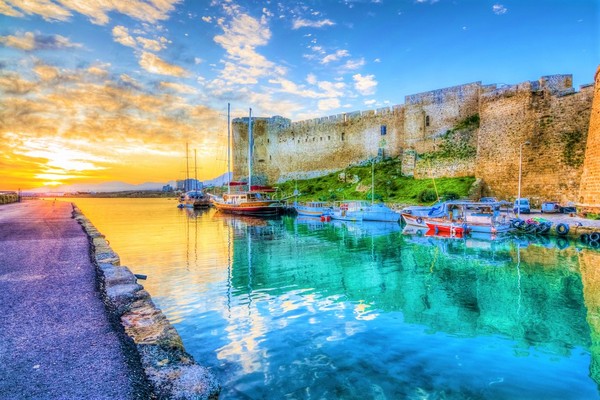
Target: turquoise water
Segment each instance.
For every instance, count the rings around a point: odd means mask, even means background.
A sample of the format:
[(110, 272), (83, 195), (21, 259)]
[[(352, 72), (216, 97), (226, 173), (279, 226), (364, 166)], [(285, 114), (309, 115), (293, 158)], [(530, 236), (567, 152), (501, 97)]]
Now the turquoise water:
[(400, 225), (387, 223), (335, 223), (290, 217), (268, 220), (224, 216), (213, 211), (178, 210), (174, 200), (148, 199), (74, 199), (95, 226), (105, 234), (124, 265), (149, 277), (142, 283), (179, 332), (187, 349), (199, 363), (209, 367), (223, 384), (221, 399), (600, 399), (598, 384), (590, 375), (599, 370), (600, 352), (599, 339), (600, 279), (581, 265), (599, 260), (598, 252), (548, 240), (522, 238), (490, 242), (470, 239), (445, 239), (403, 234)]

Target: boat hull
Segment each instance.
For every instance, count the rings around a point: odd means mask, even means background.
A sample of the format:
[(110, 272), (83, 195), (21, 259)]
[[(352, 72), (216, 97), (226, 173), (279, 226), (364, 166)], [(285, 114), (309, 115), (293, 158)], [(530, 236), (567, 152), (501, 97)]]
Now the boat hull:
[(261, 204), (227, 204), (215, 202), (214, 205), (217, 210), (229, 214), (253, 216), (276, 216), (283, 213), (283, 206), (279, 203), (275, 203), (265, 202)]
[(430, 222), (426, 222), (427, 228), (428, 226), (429, 231), (435, 232), (436, 234), (447, 235), (451, 237), (461, 237), (467, 233), (468, 229), (464, 226), (451, 223), (442, 223), (438, 222), (436, 223)]
[(414, 215), (406, 213), (402, 213), (401, 216), (408, 226), (409, 225), (421, 228), (427, 228), (427, 225), (424, 218), (421, 216)]

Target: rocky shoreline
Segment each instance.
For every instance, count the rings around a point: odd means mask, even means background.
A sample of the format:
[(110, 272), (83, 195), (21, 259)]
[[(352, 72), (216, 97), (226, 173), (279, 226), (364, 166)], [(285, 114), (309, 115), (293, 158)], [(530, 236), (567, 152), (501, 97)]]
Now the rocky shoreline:
[(146, 376), (156, 398), (163, 399), (217, 399), (220, 391), (220, 385), (210, 370), (196, 363), (192, 356), (186, 352), (179, 334), (162, 312), (153, 302), (149, 294), (137, 281), (137, 277), (125, 266), (120, 266), (120, 258), (110, 247), (109, 243), (77, 207), (73, 204), (73, 218), (78, 221), (89, 238), (92, 262), (96, 267), (98, 285), (111, 320), (124, 335), (125, 339), (136, 349)]

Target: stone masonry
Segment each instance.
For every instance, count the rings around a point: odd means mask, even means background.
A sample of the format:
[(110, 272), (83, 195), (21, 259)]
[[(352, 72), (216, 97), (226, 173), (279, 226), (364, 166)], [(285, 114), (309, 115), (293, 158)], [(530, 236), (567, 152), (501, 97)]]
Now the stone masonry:
[(595, 84), (594, 95), (589, 127), (585, 157), (578, 201), (584, 211), (600, 214), (600, 65), (595, 73)]
[[(321, 176), (347, 167), (378, 155), (400, 157), (403, 161), (403, 174), (416, 177), (473, 176), (483, 179), (490, 194), (509, 200), (517, 196), (519, 149), (523, 142), (532, 143), (523, 147), (522, 196), (531, 198), (535, 206), (544, 200), (577, 201), (585, 158), (585, 168), (598, 176), (600, 167), (590, 160), (591, 149), (585, 153), (594, 89), (594, 85), (583, 85), (578, 92), (572, 88), (572, 75), (552, 75), (510, 86), (483, 85), (477, 82), (406, 96), (405, 104), (376, 110), (358, 111), (304, 121), (294, 122), (280, 116), (252, 119), (253, 147), (253, 176), (260, 176), (270, 183)], [(434, 150), (441, 137), (459, 122), (474, 115), (480, 115), (480, 124), (475, 140), (477, 151), (474, 158), (427, 163), (419, 162), (420, 155)], [(248, 118), (237, 118), (232, 121), (233, 143), (233, 171), (235, 179), (247, 178), (248, 136)], [(600, 182), (596, 177), (596, 198), (593, 202), (598, 205)]]

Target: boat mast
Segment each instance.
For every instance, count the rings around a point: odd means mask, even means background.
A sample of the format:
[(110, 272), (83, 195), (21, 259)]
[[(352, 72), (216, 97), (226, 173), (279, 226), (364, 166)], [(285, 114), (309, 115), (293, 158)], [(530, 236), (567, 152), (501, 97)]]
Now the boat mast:
[(230, 103), (228, 103), (227, 120), (227, 130), (228, 134), (227, 139), (228, 144), (227, 153), (228, 167), (227, 174), (228, 190), (228, 194), (230, 194), (231, 188), (231, 157), (230, 153), (231, 151), (230, 146), (231, 140), (230, 135)]
[(372, 180), (371, 197), (371, 205), (373, 205), (374, 201), (374, 157), (372, 160)]
[(248, 191), (251, 191), (251, 188), (252, 160), (252, 110), (250, 107), (249, 111), (249, 115), (248, 136), (248, 140), (249, 144), (248, 151)]
[(189, 161), (188, 148), (188, 144), (186, 141), (186, 180), (184, 184), (184, 191), (188, 192), (189, 173)]
[(197, 170), (196, 155), (196, 149), (194, 149), (194, 160), (195, 176), (194, 189), (197, 190), (198, 190)]

